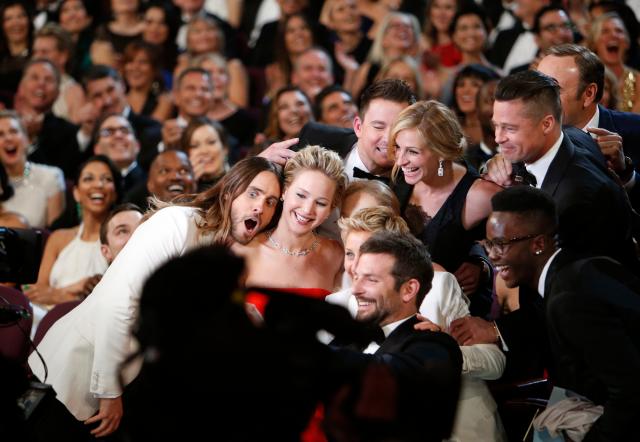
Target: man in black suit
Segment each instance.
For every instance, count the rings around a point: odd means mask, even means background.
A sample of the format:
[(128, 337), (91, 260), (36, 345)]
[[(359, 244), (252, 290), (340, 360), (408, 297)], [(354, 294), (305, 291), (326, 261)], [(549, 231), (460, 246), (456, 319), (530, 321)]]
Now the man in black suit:
[(18, 94), (19, 98), (16, 102), (16, 109), (24, 124), (31, 142), (28, 157), (30, 161), (56, 166), (63, 170), (66, 178), (74, 178), (81, 160), (79, 147), (76, 138), (77, 126), (64, 119), (55, 116), (52, 112), (53, 104), (58, 97), (60, 76), (59, 71), (48, 59), (33, 59), (26, 66), (19, 87)]
[[(555, 80), (536, 71), (524, 71), (505, 78), (498, 84), (493, 118), (496, 139), (502, 151), (489, 162), (487, 178), (505, 187), (515, 184), (513, 175), (514, 163), (524, 162), (524, 178), (534, 179), (535, 183), (528, 183), (543, 190), (553, 198), (556, 204), (559, 218), (558, 236), (562, 247), (570, 247), (576, 251), (608, 256), (619, 261), (630, 271), (638, 272), (638, 263), (631, 235), (632, 214), (623, 189), (583, 151), (577, 148), (561, 128), (561, 108), (558, 85)], [(521, 325), (525, 322), (521, 317), (529, 318), (540, 306), (535, 297), (525, 291), (520, 291), (520, 310), (511, 313), (491, 323), (480, 318), (452, 322), (452, 333), (461, 345), (494, 342), (501, 342), (504, 349), (508, 349), (507, 370), (515, 376), (532, 374), (527, 365), (519, 366), (520, 358), (514, 356), (518, 350), (527, 349), (520, 344), (536, 336)]]
[(550, 48), (538, 66), (538, 70), (556, 79), (561, 87), (561, 98), (563, 109), (563, 123), (591, 133), (598, 143), (607, 160), (607, 165), (619, 176), (625, 187), (635, 208), (640, 210), (640, 186), (635, 184), (640, 178), (635, 171), (640, 171), (640, 115), (634, 113), (620, 112), (607, 109), (598, 104), (602, 97), (604, 89), (604, 66), (601, 60), (591, 51), (581, 46), (568, 44)]
[(640, 327), (640, 279), (609, 258), (601, 256), (584, 258), (567, 249), (557, 249), (554, 236), (557, 225), (554, 201), (544, 191), (520, 185), (497, 194), (492, 199), (492, 213), (487, 224), (487, 238), (484, 243), (491, 259), (508, 287), (524, 286), (537, 295), (543, 307), (536, 326), (541, 338), (547, 333), (552, 358), (547, 363), (554, 384), (571, 390), (604, 407), (604, 412), (591, 428), (583, 441), (639, 440), (640, 432), (637, 422), (640, 417), (640, 376)]
[[(311, 145), (319, 145), (335, 151), (344, 159), (346, 172), (350, 181), (357, 179), (378, 179), (389, 184), (389, 179), (394, 160), (388, 154), (388, 139), (391, 126), (400, 112), (416, 101), (415, 96), (406, 83), (400, 80), (390, 79), (377, 82), (365, 89), (360, 100), (360, 109), (353, 122), (353, 130), (313, 123), (306, 123), (299, 136), (298, 146), (291, 150), (272, 145), (260, 154), (277, 163), (284, 164), (286, 160), (295, 154), (295, 150)], [(406, 184), (401, 173), (394, 188), (403, 208), (411, 196), (412, 187)]]
[(96, 123), (100, 118), (107, 114), (119, 114), (127, 118), (135, 133), (136, 139), (140, 141), (141, 148), (139, 161), (142, 166), (146, 171), (157, 151), (157, 145), (161, 138), (161, 128), (160, 123), (148, 117), (135, 113), (128, 104), (126, 97), (126, 89), (123, 80), (116, 70), (110, 67), (102, 65), (94, 65), (86, 74), (83, 79), (83, 85), (88, 102), (81, 110), (81, 126), (78, 136), (82, 149), (89, 154), (92, 150), (90, 145), (93, 137)]
[[(365, 366), (377, 362), (389, 368), (397, 383), (397, 400), (395, 413), (396, 419), (383, 429), (376, 427), (376, 431), (388, 432), (387, 437), (405, 440), (442, 440), (450, 436), (459, 391), (462, 356), (454, 340), (447, 335), (439, 332), (426, 332), (415, 330), (414, 325), (418, 322), (416, 315), (419, 306), (431, 287), (433, 269), (426, 247), (415, 238), (388, 232), (377, 232), (360, 246), (360, 256), (356, 264), (353, 291), (358, 303), (357, 320), (381, 327), (384, 335), (379, 343), (373, 342), (364, 349), (363, 354), (352, 354), (352, 350), (343, 350), (345, 361), (349, 364)], [(429, 425), (422, 420), (429, 418)]]

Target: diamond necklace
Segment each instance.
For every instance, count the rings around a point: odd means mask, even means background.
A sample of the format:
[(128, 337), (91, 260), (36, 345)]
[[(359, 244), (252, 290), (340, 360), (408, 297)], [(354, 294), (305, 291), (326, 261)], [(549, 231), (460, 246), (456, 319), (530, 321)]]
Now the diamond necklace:
[(290, 250), (286, 247), (282, 246), (271, 236), (275, 229), (273, 229), (266, 232), (266, 236), (272, 246), (279, 250), (285, 254), (291, 256), (295, 256), (299, 257), (307, 255), (315, 249), (319, 243), (319, 239), (313, 230), (312, 233), (314, 240), (311, 246), (307, 248), (298, 251), (294, 251)]

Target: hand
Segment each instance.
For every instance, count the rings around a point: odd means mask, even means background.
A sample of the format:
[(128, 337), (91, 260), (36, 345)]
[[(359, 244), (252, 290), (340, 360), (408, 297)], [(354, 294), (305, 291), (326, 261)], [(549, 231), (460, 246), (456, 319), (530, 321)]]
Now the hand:
[(165, 146), (165, 149), (178, 147), (182, 135), (183, 129), (178, 123), (177, 119), (169, 119), (164, 122), (162, 126), (161, 132), (162, 136), (162, 140)]
[(292, 138), (292, 139), (279, 142), (272, 144), (261, 152), (258, 156), (263, 157), (279, 165), (284, 166), (287, 160), (295, 155), (296, 152), (292, 151), (290, 148), (298, 143), (299, 139), (297, 138)]
[(511, 177), (512, 171), (512, 166), (511, 162), (507, 160), (500, 154), (496, 154), (495, 156), (488, 160), (486, 164), (487, 172), (483, 177), (483, 178), (493, 182), (498, 185), (504, 187), (508, 187), (514, 184), (514, 183)]
[(468, 296), (469, 295), (476, 292), (478, 288), (482, 273), (483, 265), (479, 263), (465, 262), (455, 271), (454, 275), (458, 282), (464, 294)]
[(98, 427), (92, 430), (90, 433), (96, 437), (104, 437), (116, 431), (119, 426), (123, 413), (122, 400), (120, 396), (115, 398), (100, 398), (100, 407), (98, 413), (84, 422), (87, 425), (96, 422), (101, 421)]
[(94, 127), (98, 116), (98, 112), (94, 105), (90, 102), (85, 102), (77, 111), (77, 116), (81, 131), (86, 137), (90, 138), (93, 134)]
[(456, 319), (451, 324), (451, 328), (450, 333), (459, 344), (465, 346), (483, 343), (497, 343), (496, 332), (493, 323), (486, 321), (482, 318), (470, 316), (465, 317)]
[(414, 329), (418, 330), (438, 332), (442, 331), (440, 326), (432, 322), (428, 319), (420, 314), (417, 314), (417, 319), (421, 322), (419, 322), (414, 325)]
[(624, 172), (626, 167), (625, 162), (625, 157), (623, 148), (622, 137), (618, 134), (602, 128), (588, 127), (587, 131), (597, 136), (596, 141), (599, 147), (606, 159), (608, 167), (612, 169), (615, 173), (619, 175)]

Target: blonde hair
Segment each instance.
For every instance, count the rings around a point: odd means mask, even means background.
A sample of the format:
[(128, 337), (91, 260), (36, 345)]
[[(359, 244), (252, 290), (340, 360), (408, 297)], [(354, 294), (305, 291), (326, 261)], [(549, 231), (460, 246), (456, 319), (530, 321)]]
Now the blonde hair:
[(213, 52), (218, 53), (222, 52), (226, 46), (225, 36), (219, 25), (211, 18), (204, 13), (200, 12), (192, 17), (187, 24), (187, 31), (186, 35), (187, 41), (187, 52), (192, 55), (189, 46), (189, 37), (192, 32), (194, 27), (197, 23), (204, 23), (209, 29), (213, 29), (215, 31), (217, 39), (217, 44), (215, 48), (213, 48)]
[[(420, 25), (417, 19), (413, 14), (398, 12), (391, 12), (386, 15), (378, 29), (366, 61), (383, 65), (386, 58), (384, 53), (383, 40), (391, 22), (394, 18), (407, 19), (410, 21), (413, 33), (413, 39), (412, 50), (416, 51), (419, 44), (419, 37), (421, 33)], [(415, 53), (407, 55), (416, 55)]]
[(406, 55), (402, 55), (388, 60), (382, 67), (376, 77), (375, 81), (383, 80), (389, 78), (395, 78), (388, 75), (394, 65), (398, 63), (403, 63), (411, 69), (416, 88), (413, 92), (417, 97), (422, 98), (424, 97), (424, 85), (418, 63), (415, 58)]
[[(396, 146), (396, 138), (399, 132), (409, 129), (416, 129), (425, 143), (425, 147), (432, 151), (444, 160), (452, 161), (460, 159), (466, 146), (466, 140), (461, 126), (454, 112), (443, 104), (433, 100), (417, 102), (402, 111), (397, 118), (391, 129), (388, 146), (389, 152), (394, 153)], [(398, 172), (398, 167), (394, 166), (393, 174), (394, 178)]]
[(592, 23), (589, 31), (589, 35), (587, 36), (586, 47), (592, 51), (597, 53), (596, 50), (596, 42), (600, 36), (602, 32), (602, 28), (605, 22), (611, 20), (618, 20), (622, 25), (624, 32), (626, 40), (628, 47), (630, 44), (630, 40), (629, 33), (624, 22), (618, 13), (614, 12), (608, 12), (601, 15), (595, 19)]
[(400, 204), (397, 197), (388, 185), (378, 180), (359, 180), (350, 183), (347, 187), (344, 193), (343, 200), (344, 201), (349, 197), (358, 193), (362, 192), (374, 198), (379, 206), (388, 208), (393, 211), (394, 214), (399, 215), (400, 213)]
[(404, 219), (388, 207), (379, 206), (377, 207), (364, 208), (358, 211), (350, 217), (343, 217), (338, 220), (338, 225), (341, 231), (341, 236), (344, 243), (347, 235), (355, 231), (369, 232), (374, 233), (379, 231), (383, 231), (405, 235), (411, 235), (410, 229)]
[(285, 188), (290, 186), (296, 175), (300, 172), (306, 170), (312, 170), (321, 172), (336, 183), (336, 187), (332, 203), (332, 207), (336, 207), (341, 203), (347, 183), (347, 176), (344, 171), (343, 161), (337, 153), (315, 144), (314, 146), (308, 146), (296, 153), (297, 154), (287, 161), (284, 170), (284, 178)]

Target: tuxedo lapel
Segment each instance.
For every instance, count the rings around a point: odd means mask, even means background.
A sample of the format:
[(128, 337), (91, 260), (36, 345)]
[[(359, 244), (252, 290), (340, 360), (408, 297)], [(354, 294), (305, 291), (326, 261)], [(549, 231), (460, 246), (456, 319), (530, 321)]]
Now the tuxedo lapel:
[(562, 180), (575, 152), (575, 148), (566, 133), (556, 155), (548, 169), (540, 189), (551, 195), (554, 195), (559, 184)]
[(402, 348), (410, 336), (416, 332), (414, 326), (418, 321), (417, 316), (413, 316), (401, 324), (386, 338), (380, 347), (375, 353), (376, 354), (400, 352)]
[(599, 122), (598, 127), (614, 132), (618, 133), (619, 132), (614, 122), (610, 111), (602, 106), (598, 104), (599, 114)]

